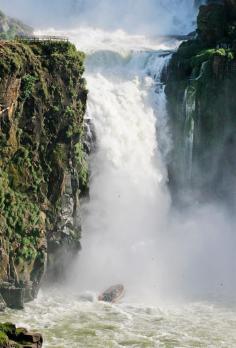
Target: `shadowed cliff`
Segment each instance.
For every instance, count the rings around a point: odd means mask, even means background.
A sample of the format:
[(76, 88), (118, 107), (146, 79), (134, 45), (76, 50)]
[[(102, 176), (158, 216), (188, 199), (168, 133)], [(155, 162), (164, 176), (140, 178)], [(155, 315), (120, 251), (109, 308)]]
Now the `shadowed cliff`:
[(198, 26), (196, 39), (183, 42), (169, 63), (166, 91), (168, 102), (168, 108), (173, 136), (174, 146), (172, 153), (172, 161), (169, 168), (172, 190), (178, 197), (186, 198), (188, 194), (199, 200), (213, 200), (226, 201), (234, 209), (236, 193), (235, 189), (236, 167), (235, 153), (236, 147), (236, 101), (235, 97), (236, 71), (236, 2), (227, 0), (224, 2), (214, 1), (200, 7), (197, 22)]

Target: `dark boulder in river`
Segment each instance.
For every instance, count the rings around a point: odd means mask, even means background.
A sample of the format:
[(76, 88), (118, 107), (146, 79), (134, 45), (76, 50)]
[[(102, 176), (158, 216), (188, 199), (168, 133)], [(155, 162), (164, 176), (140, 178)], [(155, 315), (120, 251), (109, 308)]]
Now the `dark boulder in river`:
[(43, 345), (43, 339), (41, 334), (36, 332), (30, 332), (23, 328), (16, 328), (15, 324), (9, 323), (2, 323), (4, 324), (0, 324), (0, 347), (3, 348), (17, 347), (18, 348), (41, 348)]

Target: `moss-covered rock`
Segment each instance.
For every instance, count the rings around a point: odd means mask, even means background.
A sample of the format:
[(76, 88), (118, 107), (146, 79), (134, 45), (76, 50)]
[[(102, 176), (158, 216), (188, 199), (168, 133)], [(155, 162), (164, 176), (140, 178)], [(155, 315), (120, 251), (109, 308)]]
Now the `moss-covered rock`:
[(37, 348), (35, 347), (40, 348), (43, 346), (43, 340), (42, 335), (36, 332), (28, 332), (26, 329), (22, 328), (16, 328), (16, 326), (11, 323), (0, 323), (0, 348), (30, 348), (28, 347)]
[[(85, 149), (83, 144), (84, 134), (83, 120), (86, 107), (87, 93), (83, 72), (84, 54), (76, 50), (75, 46), (67, 42), (44, 42), (30, 43), (18, 41), (1, 41), (0, 46), (0, 259), (0, 293), (2, 281), (2, 289), (19, 289), (26, 288), (28, 296), (32, 288), (32, 293), (29, 298), (35, 295), (44, 273), (48, 255), (50, 273), (55, 272), (55, 264), (51, 253), (58, 252), (65, 253), (78, 251), (80, 245), (79, 196), (86, 192), (88, 184), (88, 172)], [(5, 290), (2, 294), (6, 302), (10, 303)], [(61, 257), (57, 267), (61, 267), (64, 258)]]
[(9, 346), (9, 341), (8, 337), (5, 333), (0, 331), (0, 347), (3, 348), (8, 348)]

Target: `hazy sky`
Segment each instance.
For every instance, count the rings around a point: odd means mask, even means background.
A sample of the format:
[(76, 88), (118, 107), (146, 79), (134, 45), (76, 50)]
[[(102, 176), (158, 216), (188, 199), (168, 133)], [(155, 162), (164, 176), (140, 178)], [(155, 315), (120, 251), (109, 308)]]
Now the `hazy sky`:
[(78, 26), (82, 24), (110, 29), (116, 29), (121, 28), (128, 31), (137, 32), (148, 32), (153, 34), (178, 32), (183, 33), (191, 29), (191, 24), (193, 17), (193, 1), (189, 0), (119, 0), (117, 1), (111, 0), (42, 0), (38, 1), (34, 0), (0, 0), (0, 8), (7, 13), (12, 16), (18, 17), (34, 27), (47, 27), (54, 26), (59, 27)]

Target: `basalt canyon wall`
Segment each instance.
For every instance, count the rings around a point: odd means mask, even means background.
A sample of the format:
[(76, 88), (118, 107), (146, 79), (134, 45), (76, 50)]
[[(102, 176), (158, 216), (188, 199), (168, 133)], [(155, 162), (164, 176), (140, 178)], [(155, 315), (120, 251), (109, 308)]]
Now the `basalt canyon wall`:
[(236, 1), (225, 0), (227, 1), (208, 1), (208, 4), (200, 6), (197, 22), (197, 33), (195, 39), (183, 42), (171, 59), (168, 70), (166, 92), (168, 109), (173, 140), (173, 147), (172, 156), (169, 166), (169, 171), (172, 190), (176, 197), (186, 199), (189, 195), (199, 200), (211, 200), (226, 201), (233, 209), (235, 205), (236, 149), (236, 102), (235, 94), (236, 78)]

